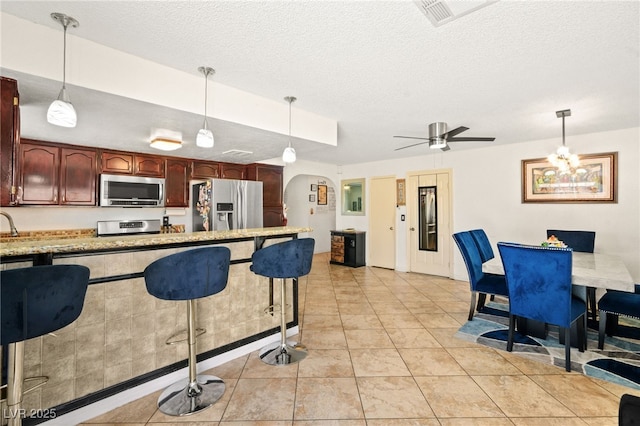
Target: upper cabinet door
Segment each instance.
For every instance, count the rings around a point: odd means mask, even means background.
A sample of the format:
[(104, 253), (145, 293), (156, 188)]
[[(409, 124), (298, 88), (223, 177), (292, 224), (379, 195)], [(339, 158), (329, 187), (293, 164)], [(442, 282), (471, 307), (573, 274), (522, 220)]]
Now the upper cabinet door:
[(193, 161), (192, 166), (191, 177), (195, 179), (220, 178), (220, 167), (219, 163), (215, 162), (201, 161)]
[(255, 163), (247, 166), (248, 174), (248, 179), (263, 182), (263, 203), (264, 207), (282, 207), (283, 203), (283, 167), (281, 166)]
[(58, 204), (58, 183), (60, 159), (60, 149), (56, 147), (34, 144), (23, 141), (20, 146), (19, 157), (19, 167), (20, 171), (18, 191), (20, 198), (18, 203), (28, 205), (54, 205)]
[(134, 158), (135, 166), (134, 170), (134, 174), (140, 176), (161, 177), (165, 177), (165, 161), (163, 157), (161, 157), (150, 155), (146, 155), (136, 154)]
[(85, 205), (96, 206), (97, 156), (95, 151), (90, 150), (67, 148), (62, 148), (61, 152), (59, 202), (62, 205)]
[(132, 174), (134, 170), (134, 160), (133, 162), (134, 155), (130, 153), (111, 152), (103, 151), (101, 157), (101, 173), (126, 174)]
[(4, 77), (0, 77), (0, 92), (1, 96), (0, 113), (0, 206), (7, 206), (15, 205), (17, 201), (15, 188), (17, 177), (16, 162), (17, 146), (19, 142), (19, 132), (20, 128), (19, 113), (19, 97), (17, 84), (16, 80)]
[(227, 179), (245, 179), (246, 176), (245, 167), (243, 164), (226, 163), (220, 163), (220, 177)]
[(189, 161), (184, 159), (178, 159), (166, 158), (166, 165), (165, 192), (165, 207), (188, 207), (189, 197)]

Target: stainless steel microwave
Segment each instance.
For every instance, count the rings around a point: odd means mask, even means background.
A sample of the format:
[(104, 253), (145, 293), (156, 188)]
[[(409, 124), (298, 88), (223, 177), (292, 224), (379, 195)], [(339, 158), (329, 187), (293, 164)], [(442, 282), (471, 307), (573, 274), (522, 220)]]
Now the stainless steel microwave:
[(102, 174), (100, 178), (100, 194), (99, 205), (107, 207), (164, 207), (164, 194), (165, 178), (159, 178), (119, 175)]

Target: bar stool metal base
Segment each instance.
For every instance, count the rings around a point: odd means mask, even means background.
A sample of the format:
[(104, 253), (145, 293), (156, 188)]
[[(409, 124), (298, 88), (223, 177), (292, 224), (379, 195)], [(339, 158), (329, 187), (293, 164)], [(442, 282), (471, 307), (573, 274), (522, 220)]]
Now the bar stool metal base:
[(166, 388), (158, 400), (158, 408), (165, 414), (173, 416), (186, 416), (204, 410), (212, 405), (221, 398), (225, 391), (225, 384), (219, 377), (207, 375), (198, 375), (195, 382), (191, 383), (188, 377), (179, 381)]
[(288, 342), (283, 345), (281, 342), (275, 342), (264, 347), (260, 351), (259, 356), (262, 361), (270, 365), (287, 365), (296, 363), (304, 359), (307, 355), (307, 350), (305, 346), (301, 344), (297, 344), (294, 342)]

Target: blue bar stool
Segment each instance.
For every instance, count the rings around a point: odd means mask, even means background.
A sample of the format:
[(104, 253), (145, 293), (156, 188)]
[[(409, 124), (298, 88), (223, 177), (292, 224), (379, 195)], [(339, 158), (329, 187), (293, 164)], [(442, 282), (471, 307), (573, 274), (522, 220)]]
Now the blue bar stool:
[(275, 342), (262, 348), (259, 355), (263, 362), (272, 365), (286, 365), (296, 363), (305, 358), (308, 353), (303, 345), (294, 343), (288, 344), (286, 338), (286, 278), (297, 278), (308, 274), (311, 270), (315, 241), (311, 238), (302, 238), (276, 244), (257, 250), (252, 256), (252, 264), (250, 268), (255, 274), (271, 278), (280, 278), (280, 290), (281, 338), (279, 342)]
[(230, 261), (230, 250), (226, 247), (207, 247), (176, 253), (154, 261), (144, 270), (144, 275), (147, 291), (158, 299), (177, 301), (187, 301), (188, 364), (189, 376), (169, 386), (159, 397), (158, 404), (160, 411), (168, 415), (181, 416), (192, 414), (211, 406), (224, 394), (225, 385), (221, 378), (208, 375), (196, 375), (196, 321), (195, 317), (196, 299), (207, 297), (221, 292), (227, 285)]
[[(46, 265), (1, 271), (0, 280), (0, 343), (3, 347), (8, 344), (7, 411), (9, 425), (22, 425), (21, 407), (24, 391), (24, 342), (29, 339), (41, 336), (58, 330), (74, 322), (82, 312), (89, 279), (90, 272), (87, 267), (78, 265)], [(44, 384), (48, 378), (44, 377), (44, 382), (37, 386)]]

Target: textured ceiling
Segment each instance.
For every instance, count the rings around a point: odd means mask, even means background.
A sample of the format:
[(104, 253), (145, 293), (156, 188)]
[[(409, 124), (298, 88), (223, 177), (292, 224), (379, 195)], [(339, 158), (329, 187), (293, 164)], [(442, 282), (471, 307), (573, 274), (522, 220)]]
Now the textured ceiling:
[[(560, 137), (561, 125), (554, 112), (569, 107), (573, 114), (567, 121), (567, 142), (574, 135), (640, 126), (640, 1), (501, 1), (436, 28), (411, 1), (301, 1), (125, 1), (77, 1), (73, 2), (3, 1), (1, 11), (55, 29), (49, 13), (62, 12), (77, 18), (81, 24), (72, 34), (192, 74), (204, 63), (217, 69), (214, 81), (274, 100), (296, 95), (298, 108), (338, 120), (338, 148), (295, 139), (299, 158), (337, 164), (347, 164), (434, 153), (424, 145), (397, 151), (393, 149), (410, 144), (392, 135), (426, 136), (428, 123), (444, 120), (452, 128), (464, 125), (471, 129), (460, 136), (496, 136), (494, 145)], [(286, 136), (213, 120), (210, 127), (217, 128), (216, 144), (256, 152), (248, 161), (258, 161), (279, 156), (286, 143)], [(122, 103), (138, 121), (147, 116), (197, 130), (202, 117), (116, 97), (74, 88), (80, 92), (70, 93), (76, 107), (86, 97), (95, 103), (95, 108)], [(45, 116), (35, 108), (39, 95), (36, 87), (60, 82), (45, 82), (15, 73), (21, 79), (21, 98), (35, 105), (24, 117), (23, 134), (37, 138), (43, 130), (35, 122)], [(79, 131), (73, 138), (122, 148), (135, 123), (113, 114), (103, 116), (113, 121), (108, 140), (102, 141)], [(480, 143), (451, 143), (452, 151), (484, 145)], [(193, 156), (183, 149), (175, 155)], [(238, 161), (215, 154), (221, 160)], [(145, 114), (133, 114), (139, 108)]]

